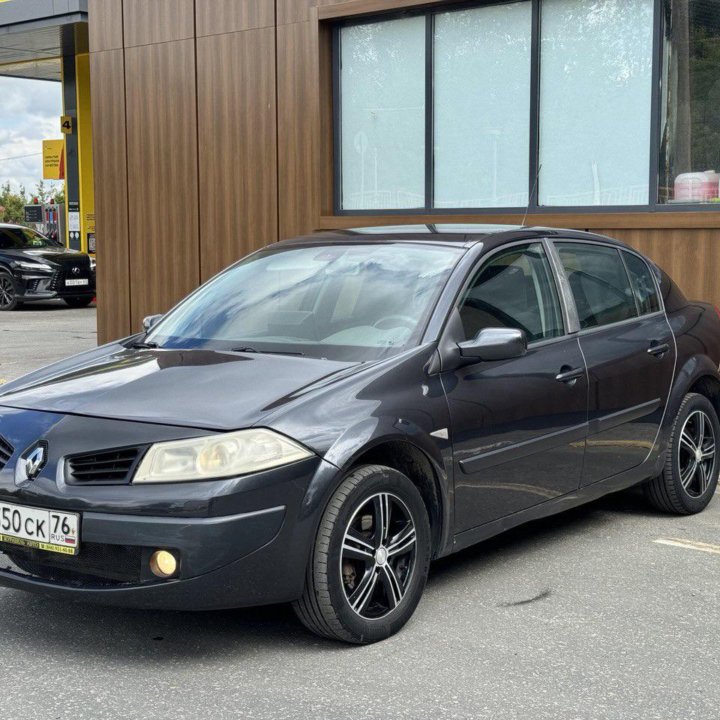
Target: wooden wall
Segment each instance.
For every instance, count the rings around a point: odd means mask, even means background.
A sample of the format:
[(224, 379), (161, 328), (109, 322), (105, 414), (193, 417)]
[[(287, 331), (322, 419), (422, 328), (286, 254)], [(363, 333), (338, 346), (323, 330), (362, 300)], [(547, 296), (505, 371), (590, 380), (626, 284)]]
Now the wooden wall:
[[(90, 31), (99, 281), (99, 336), (105, 341), (137, 330), (144, 315), (165, 311), (197, 285), (244, 254), (278, 240), (317, 229), (410, 222), (521, 222), (520, 216), (334, 217), (332, 207), (332, 120), (330, 26), (338, 18), (414, 6), (442, 4), (441, 0), (143, 0), (90, 0)], [(529, 223), (597, 230), (627, 241), (661, 264), (692, 298), (705, 298), (720, 304), (720, 212), (546, 215), (527, 218)]]

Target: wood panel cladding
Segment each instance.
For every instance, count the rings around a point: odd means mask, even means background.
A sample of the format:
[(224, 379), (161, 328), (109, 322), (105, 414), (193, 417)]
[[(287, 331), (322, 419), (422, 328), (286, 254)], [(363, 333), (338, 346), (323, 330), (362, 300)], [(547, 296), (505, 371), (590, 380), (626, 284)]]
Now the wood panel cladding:
[(132, 324), (137, 328), (143, 316), (165, 311), (197, 286), (200, 278), (199, 261), (197, 115), (194, 40), (185, 40), (126, 49), (127, 143), (129, 186), (129, 215)]
[(275, 21), (275, 0), (198, 0), (196, 4), (196, 13), (197, 33), (198, 37), (235, 32), (251, 29), (270, 27), (274, 27)]
[(123, 13), (122, 0), (89, 0), (88, 6), (89, 12), (89, 35), (90, 51), (97, 51), (115, 49), (121, 49), (123, 45)]
[[(280, 203), (279, 234), (281, 239), (311, 231), (317, 227), (320, 214), (321, 195), (320, 178), (321, 163), (320, 152), (319, 72), (317, 46), (317, 24), (307, 22), (281, 26), (277, 30), (278, 96), (278, 182)], [(331, 149), (323, 146), (323, 153)]]
[(199, 39), (197, 44), (199, 149), (201, 254), (201, 274), (203, 281), (250, 252), (277, 240), (277, 179), (275, 65), (275, 38), (274, 27)]
[(123, 0), (124, 38), (125, 47), (131, 47), (155, 43), (160, 43), (193, 38), (195, 33), (194, 0)]
[(127, 335), (130, 327), (130, 288), (127, 167), (125, 133), (124, 57), (122, 49), (91, 53), (90, 57), (92, 84), (93, 140), (98, 277), (98, 333), (100, 343)]
[[(163, 311), (203, 280), (246, 253), (276, 240), (315, 230), (373, 225), (431, 223), (521, 223), (522, 216), (506, 214), (333, 216), (333, 121), (331, 29), (335, 20), (420, 6), (442, 6), (443, 0), (98, 0), (90, 0), (90, 9), (100, 295), (99, 322), (101, 340), (135, 331), (143, 315)], [(623, 239), (646, 253), (673, 275), (689, 296), (720, 302), (720, 280), (715, 278), (720, 256), (720, 211), (664, 212), (541, 213), (526, 218), (528, 224), (595, 230)]]

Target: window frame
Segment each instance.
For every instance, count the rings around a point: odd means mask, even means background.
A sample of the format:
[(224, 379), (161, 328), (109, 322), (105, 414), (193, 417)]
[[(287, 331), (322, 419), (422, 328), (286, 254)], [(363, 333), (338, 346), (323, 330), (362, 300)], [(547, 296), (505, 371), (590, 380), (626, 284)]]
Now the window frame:
[[(547, 206), (538, 204), (540, 107), (541, 9), (542, 0), (460, 0), (437, 6), (394, 10), (367, 16), (352, 16), (332, 24), (332, 36), (333, 212), (335, 216), (401, 216), (428, 215), (432, 216), (514, 214), (552, 215), (567, 214), (603, 214), (633, 212), (677, 213), (682, 212), (718, 212), (717, 208), (704, 203), (670, 204), (659, 202), (662, 83), (663, 70), (664, 6), (666, 0), (653, 0), (653, 36), (652, 47), (650, 141), (649, 166), (649, 203), (640, 205)], [(434, 85), (435, 19), (437, 15), (515, 2), (531, 2), (531, 43), (529, 143), (528, 207), (434, 208)], [(343, 164), (342, 151), (342, 89), (341, 54), (342, 30), (348, 27), (418, 16), (425, 16), (425, 121), (424, 206), (419, 208), (377, 209), (344, 209), (342, 193)]]
[[(580, 337), (590, 334), (600, 332), (649, 318), (666, 315), (665, 307), (659, 280), (648, 260), (641, 254), (632, 248), (617, 244), (593, 239), (574, 237), (571, 234), (557, 238), (552, 238), (550, 244), (553, 250), (553, 255), (557, 261), (556, 272), (561, 274), (563, 283), (567, 288), (567, 293), (563, 295), (563, 301), (571, 305), (578, 329), (571, 333)], [(594, 245), (618, 251), (631, 289), (638, 314), (634, 317), (593, 327), (585, 328), (580, 327), (575, 300), (570, 287), (568, 278), (560, 259), (558, 251), (558, 246), (563, 244), (578, 244)], [(633, 286), (625, 262), (623, 252), (639, 258), (645, 265), (653, 280), (659, 303), (659, 309), (655, 312), (640, 314)]]
[(527, 238), (503, 244), (481, 255), (468, 269), (462, 283), (457, 291), (440, 337), (444, 336), (452, 325), (450, 319), (453, 313), (459, 314), (462, 303), (477, 277), (497, 255), (520, 248), (535, 245), (541, 245), (545, 255), (559, 307), (562, 330), (560, 334), (554, 337), (528, 342), (528, 348), (533, 349), (565, 340), (577, 332), (572, 329), (572, 315), (568, 306), (568, 299), (561, 282), (555, 262), (553, 250), (550, 243), (546, 238), (540, 236), (533, 238)]

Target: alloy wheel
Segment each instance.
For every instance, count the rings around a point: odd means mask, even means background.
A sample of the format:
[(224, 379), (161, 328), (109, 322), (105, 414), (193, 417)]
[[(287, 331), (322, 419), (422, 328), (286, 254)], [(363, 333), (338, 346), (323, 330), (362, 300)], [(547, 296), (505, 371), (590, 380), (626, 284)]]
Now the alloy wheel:
[(681, 483), (684, 490), (690, 497), (697, 498), (703, 495), (711, 484), (716, 464), (716, 440), (714, 427), (710, 419), (703, 410), (696, 410), (687, 417), (681, 431), (678, 456)]
[(411, 513), (401, 499), (390, 493), (379, 493), (364, 501), (351, 518), (344, 536), (340, 562), (340, 572), (347, 601), (353, 611), (364, 619), (379, 619), (391, 613), (401, 602), (411, 581), (415, 565), (417, 545), (415, 525)]
[(0, 307), (4, 308), (9, 307), (15, 302), (15, 290), (12, 278), (3, 273), (4, 274), (0, 274)]

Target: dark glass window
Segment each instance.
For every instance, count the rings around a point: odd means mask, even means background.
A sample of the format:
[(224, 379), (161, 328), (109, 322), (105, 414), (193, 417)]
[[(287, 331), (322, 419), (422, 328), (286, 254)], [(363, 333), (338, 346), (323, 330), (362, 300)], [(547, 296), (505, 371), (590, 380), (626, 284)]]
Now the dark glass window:
[(720, 21), (720, 0), (664, 0), (664, 58), (663, 105), (661, 126), (659, 199), (661, 203), (718, 203), (720, 176)]
[(651, 271), (646, 262), (639, 257), (631, 253), (623, 253), (626, 265), (637, 304), (638, 309), (641, 314), (647, 314), (660, 310), (660, 303), (656, 284)]
[(557, 248), (571, 288), (577, 309), (580, 323), (582, 329), (596, 327), (629, 319), (637, 316), (635, 298), (619, 251), (613, 248), (590, 244), (558, 243)]
[(562, 316), (557, 291), (547, 257), (541, 244), (535, 243), (530, 245), (510, 249), (495, 256), (481, 269), (462, 300), (460, 311), (466, 339), (473, 339), (481, 329), (502, 327), (522, 329), (526, 334), (529, 342), (557, 337), (563, 334)]

